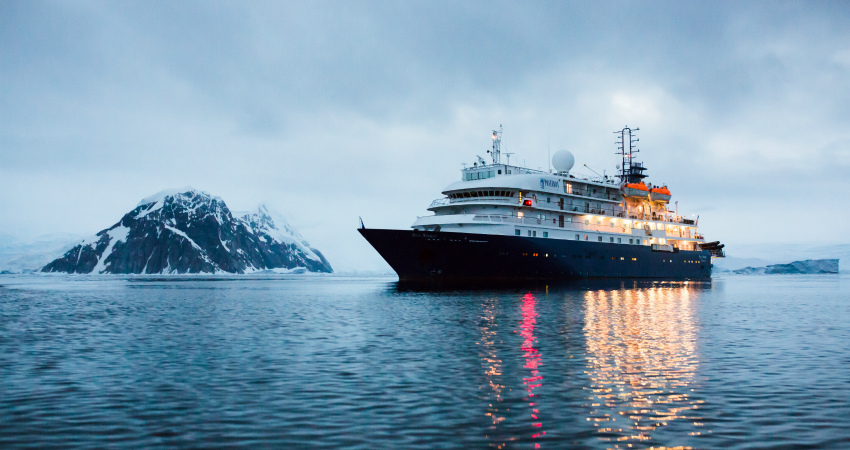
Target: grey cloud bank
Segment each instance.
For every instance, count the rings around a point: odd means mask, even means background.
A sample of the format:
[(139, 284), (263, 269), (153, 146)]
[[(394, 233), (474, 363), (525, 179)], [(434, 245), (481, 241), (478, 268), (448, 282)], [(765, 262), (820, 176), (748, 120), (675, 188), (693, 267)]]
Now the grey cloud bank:
[(258, 198), (288, 213), (292, 224), (341, 271), (387, 267), (355, 231), (358, 215), (372, 227), (408, 227), (446, 185), (459, 177), (459, 167), (487, 149), (490, 129), (505, 124), (505, 146), (532, 167), (546, 167), (547, 146), (575, 152), (577, 164), (611, 171), (617, 161), (611, 132), (626, 124), (641, 127), (641, 150), (652, 182), (668, 182), (682, 212), (698, 214), (705, 235), (728, 246), (778, 243), (825, 244), (846, 242), (847, 209), (842, 198), (850, 162), (850, 48), (849, 5), (837, 2), (785, 3), (682, 3), (478, 2), (300, 2), (6, 2), (0, 5), (0, 230), (11, 234), (92, 233), (115, 221), (142, 198), (165, 188), (192, 185), (228, 199), (236, 209), (250, 208)]

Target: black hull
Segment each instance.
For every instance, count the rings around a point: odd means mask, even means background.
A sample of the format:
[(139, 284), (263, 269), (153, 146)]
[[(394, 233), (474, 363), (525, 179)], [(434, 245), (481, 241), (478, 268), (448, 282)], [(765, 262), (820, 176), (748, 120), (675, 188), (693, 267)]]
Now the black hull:
[(708, 250), (671, 252), (653, 251), (650, 246), (515, 236), (504, 236), (446, 232), (426, 232), (411, 230), (362, 229), (358, 230), (397, 273), (401, 281), (499, 281), (522, 280), (563, 280), (587, 278), (629, 278), (671, 280), (709, 280), (711, 276), (710, 254)]

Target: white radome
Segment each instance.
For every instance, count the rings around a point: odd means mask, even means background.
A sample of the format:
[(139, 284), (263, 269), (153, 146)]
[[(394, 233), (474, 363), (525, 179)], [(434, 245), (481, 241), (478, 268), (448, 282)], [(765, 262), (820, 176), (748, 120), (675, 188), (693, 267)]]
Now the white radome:
[(574, 165), (575, 161), (574, 155), (570, 151), (564, 150), (560, 150), (553, 155), (552, 160), (552, 164), (557, 172), (569, 172)]

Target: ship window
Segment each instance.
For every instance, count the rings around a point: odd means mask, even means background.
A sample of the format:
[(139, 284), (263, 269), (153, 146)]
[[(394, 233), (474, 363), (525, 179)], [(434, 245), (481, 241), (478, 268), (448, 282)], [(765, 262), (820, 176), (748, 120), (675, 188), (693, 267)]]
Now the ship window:
[(568, 183), (565, 182), (564, 185), (564, 192), (567, 194), (572, 194), (572, 185)]
[(493, 177), (494, 175), (494, 171), (489, 171), (489, 177)]
[(498, 174), (502, 174), (502, 170), (500, 170), (502, 169), (498, 170)]
[(547, 197), (547, 203), (551, 203), (551, 198), (549, 197)]
[(614, 241), (614, 239), (615, 238), (611, 237), (609, 238), (611, 243), (615, 242)]
[(617, 238), (617, 243), (622, 243), (622, 238)]
[(576, 240), (580, 240), (580, 235), (576, 234), (575, 236)]
[(584, 239), (586, 242), (589, 238), (589, 237), (588, 235), (584, 235)]
[(507, 174), (511, 174), (512, 173), (510, 169), (508, 169), (507, 172)]
[(536, 237), (536, 231), (537, 230), (533, 231), (533, 236)]
[(648, 245), (648, 241), (646, 240), (644, 240), (643, 243), (644, 245)]
[(530, 238), (531, 234), (531, 230), (528, 230), (527, 233), (527, 234)]
[(469, 192), (465, 192), (462, 194), (464, 198), (468, 198), (472, 196), (470, 194)]
[(518, 236), (520, 235), (520, 231), (519, 229), (515, 229), (515, 235)]
[(548, 237), (548, 232), (543, 232), (543, 237), (546, 238)]
[(633, 239), (629, 239), (629, 244), (633, 244)]
[(601, 242), (602, 242), (603, 238), (602, 240), (602, 236), (598, 236), (598, 241)]

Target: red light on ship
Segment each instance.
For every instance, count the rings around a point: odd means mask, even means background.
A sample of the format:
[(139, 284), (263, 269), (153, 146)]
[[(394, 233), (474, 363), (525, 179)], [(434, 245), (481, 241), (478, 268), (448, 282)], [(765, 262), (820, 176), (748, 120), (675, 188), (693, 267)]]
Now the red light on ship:
[(532, 206), (532, 200), (528, 199), (525, 199), (523, 203), (524, 206)]

